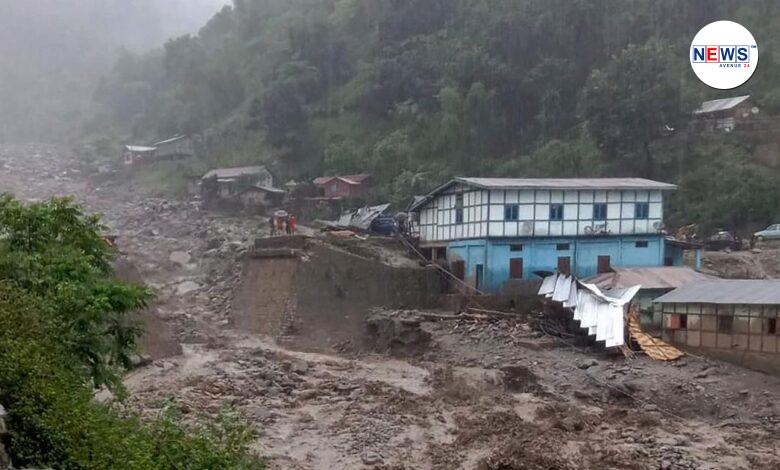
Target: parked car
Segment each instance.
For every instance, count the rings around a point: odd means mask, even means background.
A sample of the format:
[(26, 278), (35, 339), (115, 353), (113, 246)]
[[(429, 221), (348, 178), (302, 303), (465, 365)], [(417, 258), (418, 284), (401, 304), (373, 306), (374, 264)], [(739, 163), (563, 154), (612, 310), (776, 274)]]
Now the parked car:
[(370, 229), (371, 232), (386, 236), (390, 236), (396, 233), (397, 229), (396, 220), (392, 217), (382, 216), (378, 217), (371, 222)]
[(728, 249), (731, 250), (740, 250), (742, 247), (742, 243), (740, 238), (727, 231), (720, 231), (705, 240), (705, 250), (710, 251), (720, 251)]
[(762, 231), (756, 232), (754, 235), (754, 241), (761, 242), (765, 240), (776, 239), (780, 239), (780, 224), (775, 224)]

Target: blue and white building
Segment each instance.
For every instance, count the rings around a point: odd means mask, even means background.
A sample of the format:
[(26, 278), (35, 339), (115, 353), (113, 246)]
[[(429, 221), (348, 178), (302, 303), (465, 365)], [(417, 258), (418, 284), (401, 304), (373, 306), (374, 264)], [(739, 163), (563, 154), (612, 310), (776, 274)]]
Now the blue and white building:
[[(536, 272), (559, 272), (570, 273), (582, 278), (610, 271), (611, 267), (682, 266), (685, 245), (669, 239), (663, 233), (664, 193), (677, 189), (675, 185), (637, 178), (520, 179), (508, 178), (457, 178), (436, 189), (413, 206), (412, 211), (417, 213), (420, 246), (435, 259), (446, 259), (454, 273), (482, 291), (489, 292), (502, 292), (512, 281), (540, 279)], [(697, 250), (696, 261), (698, 266), (700, 256)]]

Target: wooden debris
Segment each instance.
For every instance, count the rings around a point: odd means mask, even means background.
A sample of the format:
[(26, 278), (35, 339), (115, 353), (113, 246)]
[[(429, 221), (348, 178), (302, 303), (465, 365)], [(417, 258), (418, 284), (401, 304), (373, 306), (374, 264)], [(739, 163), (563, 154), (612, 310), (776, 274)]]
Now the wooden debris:
[(518, 314), (477, 308), (470, 307), (467, 309), (468, 313), (490, 317), (494, 317), (506, 319), (517, 319), (519, 318)]
[(628, 315), (630, 336), (635, 340), (646, 354), (653, 359), (664, 361), (673, 361), (685, 356), (683, 352), (671, 345), (663, 341), (649, 335), (642, 330), (639, 319), (635, 311), (631, 310)]

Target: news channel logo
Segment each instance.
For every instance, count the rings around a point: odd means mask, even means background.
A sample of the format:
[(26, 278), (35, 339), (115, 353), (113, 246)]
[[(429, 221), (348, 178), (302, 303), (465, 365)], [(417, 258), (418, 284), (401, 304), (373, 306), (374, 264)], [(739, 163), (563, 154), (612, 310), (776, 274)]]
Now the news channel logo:
[(735, 88), (747, 82), (755, 71), (759, 60), (758, 46), (751, 32), (743, 26), (735, 22), (729, 21), (717, 21), (707, 25), (699, 31), (693, 40), (690, 50), (690, 60), (692, 68), (700, 80), (709, 86), (718, 89), (726, 90)]

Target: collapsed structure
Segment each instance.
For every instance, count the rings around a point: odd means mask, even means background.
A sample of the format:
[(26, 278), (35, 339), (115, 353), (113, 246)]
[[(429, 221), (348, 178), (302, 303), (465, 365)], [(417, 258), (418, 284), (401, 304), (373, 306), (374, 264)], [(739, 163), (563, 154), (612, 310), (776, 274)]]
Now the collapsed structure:
[(214, 205), (224, 203), (240, 203), (246, 207), (261, 207), (281, 203), (286, 195), (286, 190), (274, 188), (274, 176), (265, 166), (249, 166), (241, 167), (212, 169), (201, 178), (201, 194), (207, 205)]
[(674, 267), (655, 267), (633, 268), (613, 267), (611, 272), (601, 274), (584, 279), (583, 282), (595, 285), (603, 291), (615, 289), (626, 289), (637, 285), (641, 286), (635, 298), (643, 328), (660, 336), (662, 323), (661, 312), (654, 303), (655, 299), (675, 289), (697, 281), (715, 279), (714, 277), (683, 266)]
[(545, 278), (539, 290), (539, 295), (546, 299), (545, 306), (556, 305), (558, 312), (572, 312), (572, 318), (587, 335), (595, 338), (596, 342), (602, 342), (608, 348), (621, 347), (625, 355), (632, 355), (630, 348), (631, 343), (626, 340), (626, 331), (634, 343), (650, 357), (656, 360), (671, 361), (678, 359), (685, 354), (675, 347), (644, 332), (641, 326), (633, 300), (643, 286), (637, 285), (625, 288), (612, 288), (604, 291), (597, 285), (579, 281), (570, 275), (554, 274)]
[(573, 311), (573, 319), (579, 322), (581, 328), (586, 329), (589, 335), (596, 337), (596, 341), (603, 341), (606, 347), (616, 347), (625, 345), (625, 307), (634, 297), (639, 290), (641, 286), (636, 286), (626, 289), (620, 289), (605, 293), (595, 285), (577, 281), (574, 277), (561, 274), (555, 274), (545, 278), (539, 291), (539, 295), (559, 303), (565, 308)]
[(374, 206), (367, 206), (351, 211), (346, 212), (341, 215), (338, 220), (332, 221), (317, 221), (328, 229), (358, 230), (364, 232), (370, 231), (375, 221), (384, 215), (390, 207), (390, 203)]

